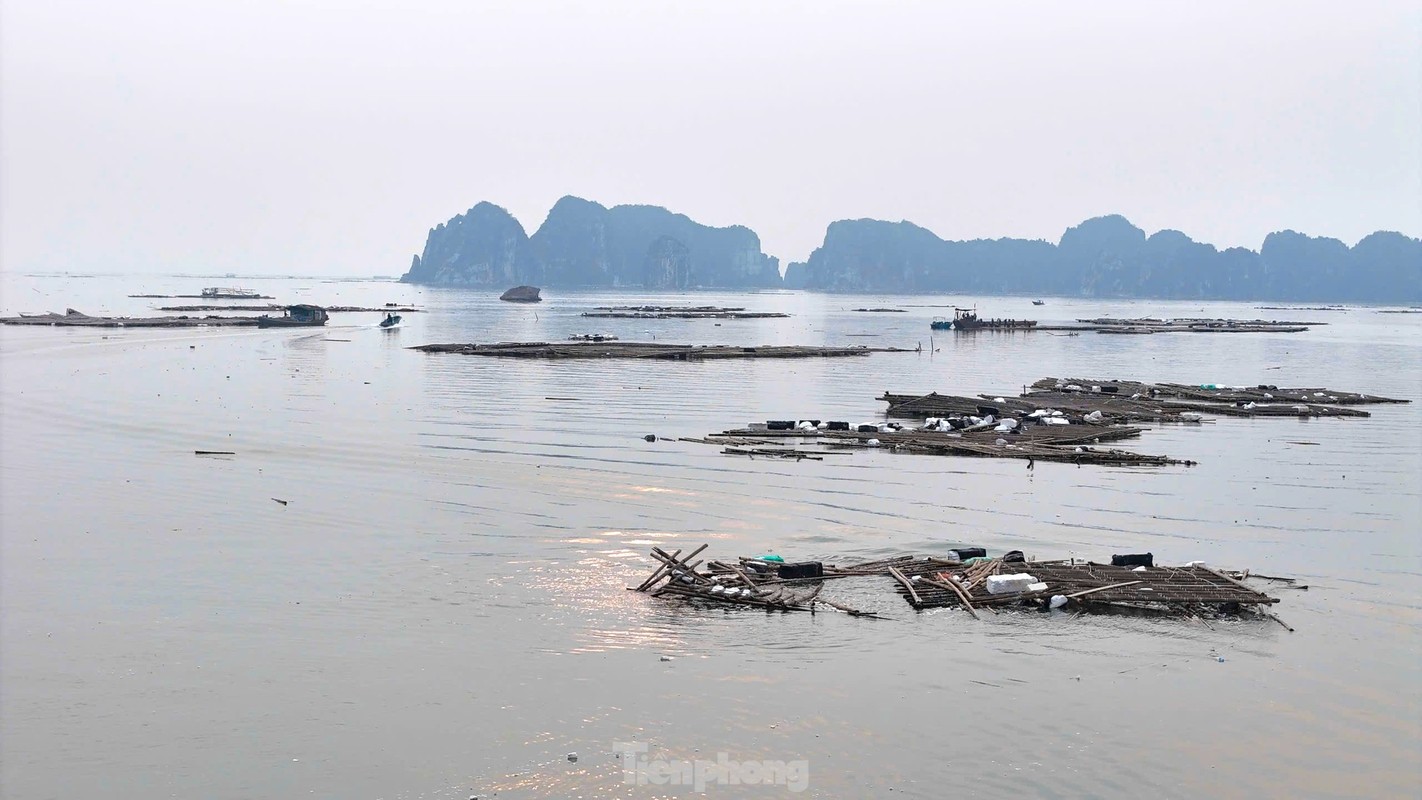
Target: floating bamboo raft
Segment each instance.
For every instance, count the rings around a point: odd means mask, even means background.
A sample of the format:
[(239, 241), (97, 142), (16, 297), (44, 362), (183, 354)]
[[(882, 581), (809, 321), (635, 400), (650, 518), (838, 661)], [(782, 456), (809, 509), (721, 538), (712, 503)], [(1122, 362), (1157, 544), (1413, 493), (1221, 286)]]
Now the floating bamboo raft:
[(957, 333), (972, 333), (977, 331), (1030, 332), (1052, 332), (1116, 334), (1193, 333), (1294, 333), (1305, 332), (1312, 326), (1328, 324), (1321, 322), (1308, 322), (1189, 318), (1162, 319), (1158, 318), (1097, 318), (1077, 320), (1070, 324), (1040, 324), (1025, 320), (997, 320), (998, 324), (967, 325), (953, 328)]
[(1004, 434), (990, 429), (950, 434), (917, 430), (862, 432), (857, 431), (732, 429), (702, 438), (685, 438), (681, 440), (724, 446), (723, 454), (819, 460), (818, 456), (849, 449), (885, 449), (895, 452), (928, 455), (1009, 458), (1091, 465), (1128, 466), (1195, 466), (1196, 462), (1112, 448), (1098, 447), (1100, 443), (1138, 437), (1144, 429), (1124, 426), (1052, 426), (1022, 428), (1018, 433)]
[[(1266, 606), (1280, 601), (1247, 585), (1240, 580), (1204, 566), (1165, 567), (1161, 566), (1137, 568), (1089, 563), (1047, 562), (1006, 562), (999, 558), (927, 573), (897, 583), (897, 590), (912, 607), (919, 609), (959, 606), (968, 607), (999, 606), (1061, 596), (1081, 607), (1123, 606), (1194, 614), (1200, 606)], [(988, 576), (1025, 572), (1048, 586), (1044, 590), (1002, 594), (989, 593), (986, 580)]]
[(533, 343), (462, 344), (432, 344), (410, 348), (431, 353), (454, 353), (468, 355), (514, 358), (557, 359), (583, 359), (610, 358), (694, 361), (723, 359), (847, 357), (867, 355), (876, 352), (915, 352), (900, 348), (788, 346), (767, 345), (748, 347), (721, 345), (694, 345), (622, 342), (602, 343), (576, 342)]
[[(288, 306), (284, 304), (262, 304), (258, 305), (202, 305), (168, 306), (160, 307), (156, 310), (167, 312), (235, 311), (248, 311), (261, 312), (284, 311)], [(393, 304), (379, 307), (341, 306), (322, 306), (329, 313), (379, 312), (390, 313), (424, 313), (423, 309)]]
[(1078, 323), (1100, 333), (1166, 333), (1175, 332), (1208, 333), (1294, 333), (1307, 331), (1310, 326), (1323, 325), (1327, 323), (1266, 320), (1248, 320), (1197, 318), (1096, 318), (1092, 319), (1077, 319)]
[(193, 317), (186, 316), (141, 318), (131, 317), (94, 317), (68, 308), (65, 314), (52, 313), (37, 315), (0, 318), (0, 324), (10, 325), (71, 327), (128, 328), (179, 328), (202, 327), (240, 327), (257, 325), (257, 317), (237, 317), (215, 316)]
[(132, 298), (153, 299), (229, 299), (252, 300), (266, 300), (275, 299), (274, 297), (260, 294), (227, 295), (217, 294), (219, 295), (203, 294), (196, 295), (186, 294), (179, 295), (165, 294), (131, 294), (126, 297)]
[[(886, 392), (878, 399), (889, 404), (887, 414), (900, 417), (920, 417), (954, 414), (989, 414), (1023, 417), (1038, 411), (1058, 411), (1073, 424), (1129, 424), (1147, 422), (1194, 422), (1202, 414), (1239, 417), (1369, 417), (1371, 413), (1354, 407), (1366, 404), (1406, 403), (1411, 401), (1358, 393), (1323, 389), (1282, 389), (1269, 385), (1212, 389), (1173, 383), (1152, 384), (1133, 381), (1041, 378), (1028, 391), (1019, 397), (959, 396), (938, 394), (916, 395)], [(1095, 412), (1100, 418), (1087, 419)]]
[(590, 312), (584, 312), (581, 316), (597, 318), (660, 319), (680, 318), (689, 319), (742, 319), (787, 318), (789, 314), (778, 312), (751, 312), (742, 307), (689, 306), (652, 306), (619, 306), (599, 307)]
[[(823, 571), (819, 577), (781, 578), (783, 562), (741, 556), (735, 563), (697, 559), (708, 547), (705, 543), (686, 556), (654, 547), (651, 554), (658, 567), (634, 590), (684, 601), (814, 613), (820, 606), (855, 616), (884, 617), (844, 605), (821, 594), (829, 581), (852, 578), (890, 578), (895, 591), (915, 610), (958, 607), (977, 618), (979, 610), (1064, 608), (1071, 611), (1149, 613), (1195, 618), (1261, 615), (1289, 627), (1265, 609), (1280, 601), (1247, 584), (1248, 572), (1229, 574), (1198, 564), (1180, 567), (1155, 566), (1136, 568), (1063, 561), (1008, 561), (1001, 557), (961, 560), (947, 557), (906, 555), (873, 561), (840, 565), (818, 562)], [(1041, 590), (994, 594), (988, 588), (990, 575), (1026, 573), (1047, 587)], [(1287, 578), (1266, 578), (1301, 589), (1308, 589)]]
[(1183, 422), (1180, 413), (1185, 410), (1166, 407), (1158, 403), (1132, 401), (1127, 397), (1065, 397), (1059, 402), (1049, 402), (1035, 398), (997, 397), (988, 395), (968, 396), (943, 395), (936, 393), (917, 395), (886, 392), (878, 399), (889, 404), (886, 414), (906, 418), (962, 414), (991, 414), (1024, 415), (1037, 411), (1059, 410), (1073, 424), (1085, 424), (1085, 415), (1100, 410), (1104, 418), (1099, 424), (1119, 424), (1149, 422)]
[(1059, 392), (1069, 386), (1076, 386), (1081, 391), (1093, 394), (1104, 392), (1127, 396), (1138, 395), (1143, 399), (1171, 398), (1220, 404), (1249, 403), (1290, 403), (1338, 405), (1399, 404), (1412, 401), (1361, 393), (1340, 391), (1323, 388), (1284, 388), (1262, 384), (1251, 387), (1226, 387), (1210, 388), (1206, 385), (1193, 385), (1174, 383), (1147, 383), (1136, 381), (1043, 378), (1031, 385), (1034, 391)]

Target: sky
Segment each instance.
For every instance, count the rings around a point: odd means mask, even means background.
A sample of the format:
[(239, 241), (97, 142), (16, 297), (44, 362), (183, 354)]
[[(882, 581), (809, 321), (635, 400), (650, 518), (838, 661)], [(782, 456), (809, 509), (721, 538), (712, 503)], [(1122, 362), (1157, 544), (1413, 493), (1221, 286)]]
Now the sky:
[(0, 0), (0, 270), (189, 273), (401, 274), (433, 226), (485, 199), (509, 209), (532, 234), (559, 196), (662, 205), (708, 225), (748, 225), (783, 263), (807, 258), (834, 219), (910, 219), (945, 238), (1059, 238), (1067, 227), (1099, 214), (1121, 213), (1149, 233), (1170, 227), (1216, 245), (1257, 248), (1270, 230), (1291, 229), (1353, 242), (1379, 228), (1422, 237), (1422, 2), (891, 2), (440, 0), (245, 0), (241, 2)]

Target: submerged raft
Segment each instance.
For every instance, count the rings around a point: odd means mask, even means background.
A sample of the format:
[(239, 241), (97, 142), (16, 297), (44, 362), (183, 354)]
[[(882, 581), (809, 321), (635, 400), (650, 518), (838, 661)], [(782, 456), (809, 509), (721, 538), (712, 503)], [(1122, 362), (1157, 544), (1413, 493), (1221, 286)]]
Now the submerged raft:
[[(1151, 555), (1126, 557), (1127, 562), (1143, 557), (1144, 566), (1118, 566), (1062, 560), (1029, 562), (1019, 551), (988, 559), (982, 548), (962, 548), (937, 556), (905, 555), (873, 561), (839, 565), (818, 561), (791, 562), (775, 557), (741, 557), (734, 562), (706, 561), (696, 558), (708, 547), (705, 543), (686, 556), (654, 547), (651, 554), (658, 567), (635, 590), (656, 596), (712, 604), (747, 606), (767, 610), (814, 612), (821, 607), (858, 616), (881, 617), (830, 599), (823, 594), (828, 582), (843, 579), (884, 579), (915, 610), (957, 607), (977, 618), (979, 610), (1064, 610), (1094, 613), (1150, 613), (1191, 618), (1262, 616), (1289, 627), (1265, 610), (1280, 601), (1245, 582), (1249, 572), (1228, 574), (1195, 562), (1185, 566), (1155, 566)], [(1288, 578), (1267, 579), (1305, 590)]]
[(593, 342), (462, 344), (431, 344), (410, 348), (430, 353), (454, 353), (466, 355), (512, 358), (551, 359), (589, 359), (608, 358), (695, 361), (723, 359), (848, 357), (866, 355), (877, 352), (915, 352), (903, 348), (835, 347), (764, 345), (760, 346), (701, 345), (619, 342), (605, 343)]

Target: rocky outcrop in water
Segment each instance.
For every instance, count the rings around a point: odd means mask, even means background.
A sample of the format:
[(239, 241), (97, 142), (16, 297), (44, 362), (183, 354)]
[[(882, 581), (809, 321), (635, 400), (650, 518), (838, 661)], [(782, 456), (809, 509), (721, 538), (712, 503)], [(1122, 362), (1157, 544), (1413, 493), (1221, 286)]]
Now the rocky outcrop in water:
[(658, 289), (779, 287), (781, 283), (778, 260), (763, 253), (758, 236), (746, 227), (713, 228), (656, 206), (630, 205), (610, 207), (571, 196), (560, 199), (531, 238), (506, 210), (485, 202), (430, 231), (423, 253), (415, 258), (404, 282), (442, 285), (492, 287), (519, 282), (558, 287), (628, 287)]
[(526, 285), (521, 285), (509, 289), (502, 294), (499, 299), (508, 302), (532, 303), (541, 301), (540, 288)]
[(1244, 248), (1218, 249), (1172, 229), (1149, 235), (1118, 214), (1091, 219), (1067, 230), (1057, 244), (1017, 239), (946, 241), (917, 225), (870, 220), (839, 221), (829, 225), (824, 242), (805, 263), (790, 263), (785, 276), (786, 287), (849, 292), (905, 292), (1026, 293), (1071, 296), (1310, 301), (1417, 302), (1422, 299), (1422, 241), (1391, 232), (1374, 232), (1352, 248), (1335, 239), (1310, 237), (1290, 230), (1269, 234), (1258, 253)]

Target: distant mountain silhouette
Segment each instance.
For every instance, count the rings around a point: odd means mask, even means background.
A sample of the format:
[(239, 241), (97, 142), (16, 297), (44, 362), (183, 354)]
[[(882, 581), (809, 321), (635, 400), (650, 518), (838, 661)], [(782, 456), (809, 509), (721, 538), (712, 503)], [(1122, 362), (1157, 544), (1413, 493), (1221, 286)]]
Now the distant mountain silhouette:
[(758, 236), (746, 227), (713, 228), (656, 206), (624, 205), (610, 208), (569, 195), (559, 200), (532, 238), (505, 209), (484, 201), (429, 232), (423, 255), (416, 256), (403, 282), (499, 288), (520, 283), (548, 287), (628, 287), (656, 289), (779, 287), (782, 283), (778, 260), (763, 254)]
[(1269, 234), (1258, 252), (1243, 248), (1218, 249), (1172, 229), (1149, 235), (1120, 215), (1096, 217), (1066, 230), (1058, 243), (1020, 239), (948, 241), (913, 223), (862, 219), (830, 223), (823, 244), (803, 263), (791, 263), (782, 280), (776, 259), (762, 252), (759, 237), (746, 227), (713, 228), (657, 206), (627, 205), (611, 207), (570, 196), (560, 199), (531, 238), (507, 210), (485, 201), (430, 231), (424, 249), (401, 280), (412, 283), (504, 289), (519, 284), (552, 287), (615, 287), (656, 289), (785, 287), (834, 292), (1029, 294), (1092, 297), (1422, 303), (1422, 241), (1394, 232), (1373, 232), (1351, 249), (1337, 239), (1312, 237), (1289, 230)]
[(1290, 230), (1269, 234), (1258, 253), (1241, 247), (1220, 250), (1170, 229), (1148, 236), (1119, 214), (1093, 218), (1065, 231), (1059, 243), (1016, 239), (946, 241), (917, 225), (865, 219), (831, 223), (822, 244), (805, 263), (790, 263), (785, 276), (786, 287), (839, 292), (919, 292), (1018, 293), (1070, 296), (1248, 300), (1395, 302), (1422, 302), (1422, 241), (1392, 232), (1374, 232), (1351, 249), (1336, 239), (1310, 237)]

